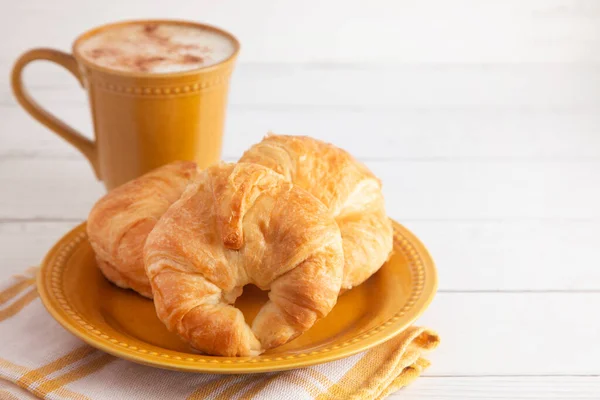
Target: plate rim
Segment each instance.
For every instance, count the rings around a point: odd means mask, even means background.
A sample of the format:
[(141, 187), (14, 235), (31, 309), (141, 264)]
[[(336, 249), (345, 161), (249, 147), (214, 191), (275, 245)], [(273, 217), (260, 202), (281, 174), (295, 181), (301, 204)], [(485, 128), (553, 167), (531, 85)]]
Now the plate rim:
[(68, 259), (87, 237), (85, 220), (60, 238), (44, 257), (37, 275), (37, 287), (42, 303), (52, 317), (69, 332), (90, 345), (117, 357), (141, 364), (160, 368), (180, 371), (225, 374), (274, 372), (310, 366), (336, 360), (357, 354), (380, 344), (398, 335), (414, 322), (428, 307), (436, 293), (438, 282), (436, 267), (428, 251), (418, 238), (401, 224), (391, 219), (394, 230), (394, 249), (400, 248), (409, 260), (411, 271), (416, 280), (407, 303), (385, 322), (339, 345), (335, 344), (319, 350), (287, 356), (227, 357), (200, 355), (192, 357), (172, 356), (176, 351), (164, 349), (165, 354), (134, 347), (110, 337), (89, 323), (71, 308), (61, 290), (61, 266), (64, 268)]

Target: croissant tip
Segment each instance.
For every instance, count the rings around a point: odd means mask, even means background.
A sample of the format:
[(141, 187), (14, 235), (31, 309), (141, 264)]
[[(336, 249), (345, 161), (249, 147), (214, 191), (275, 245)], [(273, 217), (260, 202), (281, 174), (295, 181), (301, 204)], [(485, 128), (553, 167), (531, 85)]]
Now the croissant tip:
[(231, 232), (233, 233), (226, 234), (223, 238), (223, 245), (229, 249), (237, 250), (241, 248), (242, 246), (242, 237), (236, 232)]

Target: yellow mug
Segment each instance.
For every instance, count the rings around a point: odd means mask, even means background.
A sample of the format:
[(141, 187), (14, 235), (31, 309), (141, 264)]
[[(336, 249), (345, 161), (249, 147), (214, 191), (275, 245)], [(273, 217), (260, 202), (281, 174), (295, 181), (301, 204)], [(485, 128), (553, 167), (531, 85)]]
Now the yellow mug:
[[(219, 161), (220, 157), (229, 81), (239, 49), (239, 41), (229, 33), (211, 26), (193, 22), (162, 20), (140, 20), (109, 24), (91, 30), (76, 38), (72, 48), (72, 54), (45, 48), (33, 49), (23, 54), (16, 62), (12, 71), (12, 87), (17, 100), (28, 113), (77, 148), (90, 162), (97, 177), (103, 181), (107, 189), (111, 189), (152, 169), (175, 160), (195, 160), (202, 168)], [(78, 49), (80, 43), (94, 34), (119, 26), (131, 24), (159, 24), (164, 23), (196, 27), (217, 32), (231, 40), (234, 50), (230, 57), (215, 65), (181, 72), (167, 73), (136, 72), (116, 70), (97, 65), (83, 57)], [(48, 112), (35, 102), (23, 86), (22, 72), (25, 66), (34, 60), (46, 60), (54, 62), (67, 69), (87, 91), (95, 130), (95, 140), (89, 139)]]

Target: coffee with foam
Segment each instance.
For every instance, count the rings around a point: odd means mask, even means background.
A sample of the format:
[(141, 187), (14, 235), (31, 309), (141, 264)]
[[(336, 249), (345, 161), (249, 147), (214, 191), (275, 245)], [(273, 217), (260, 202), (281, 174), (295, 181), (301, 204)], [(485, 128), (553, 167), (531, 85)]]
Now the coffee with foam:
[(166, 22), (120, 25), (109, 28), (89, 37), (79, 44), (78, 49), (81, 55), (90, 62), (100, 66), (121, 71), (153, 73), (160, 74), (186, 71), (205, 67), (220, 63), (230, 57), (236, 51), (236, 44), (227, 36), (215, 30), (192, 25), (186, 25)]

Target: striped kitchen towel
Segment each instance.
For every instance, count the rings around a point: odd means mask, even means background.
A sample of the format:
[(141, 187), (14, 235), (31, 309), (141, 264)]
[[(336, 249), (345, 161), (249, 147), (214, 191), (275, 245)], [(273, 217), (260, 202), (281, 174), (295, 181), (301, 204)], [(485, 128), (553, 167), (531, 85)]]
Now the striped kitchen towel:
[(0, 286), (0, 399), (132, 399), (370, 399), (381, 399), (412, 382), (430, 363), (423, 357), (423, 353), (436, 347), (439, 340), (435, 333), (424, 328), (412, 327), (393, 339), (368, 351), (341, 360), (302, 369), (275, 373), (244, 375), (214, 375), (167, 371), (137, 364), (114, 357), (87, 345), (66, 331), (50, 317), (39, 300), (35, 285), (36, 268), (32, 268), (22, 275), (16, 276)]

